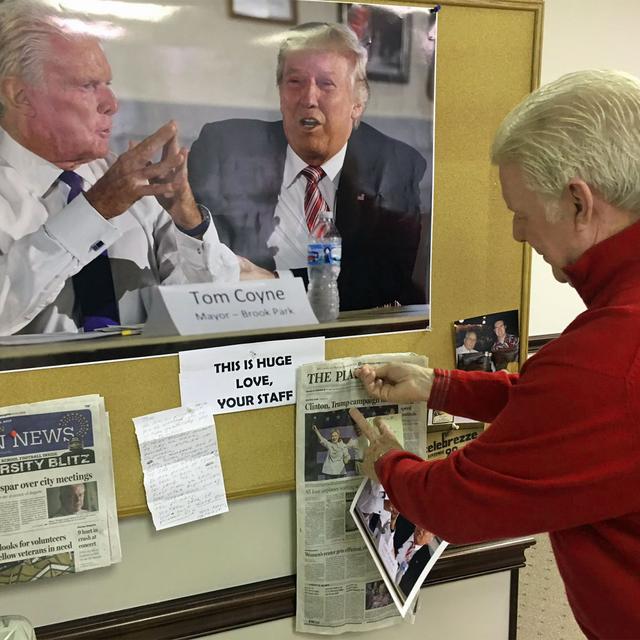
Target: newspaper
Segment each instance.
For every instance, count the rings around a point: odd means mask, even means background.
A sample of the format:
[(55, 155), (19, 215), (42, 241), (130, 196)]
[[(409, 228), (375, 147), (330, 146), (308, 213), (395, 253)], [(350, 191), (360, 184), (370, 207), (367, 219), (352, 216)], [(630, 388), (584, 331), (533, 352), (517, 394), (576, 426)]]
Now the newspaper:
[(333, 360), (301, 366), (297, 372), (296, 441), (297, 556), (297, 630), (325, 634), (337, 634), (349, 631), (367, 631), (397, 623), (403, 620), (350, 513), (351, 504), (361, 483), (360, 464), (367, 446), (367, 439), (355, 429), (348, 413), (350, 408), (357, 408), (368, 418), (383, 416), (401, 433), (405, 448), (420, 455), (426, 451), (426, 403), (391, 404), (370, 398), (353, 372), (359, 365), (401, 361), (427, 366), (427, 358), (413, 354), (383, 354)]
[(121, 560), (116, 507), (110, 436), (103, 398), (96, 394), (0, 408), (0, 584), (29, 581), (106, 566)]

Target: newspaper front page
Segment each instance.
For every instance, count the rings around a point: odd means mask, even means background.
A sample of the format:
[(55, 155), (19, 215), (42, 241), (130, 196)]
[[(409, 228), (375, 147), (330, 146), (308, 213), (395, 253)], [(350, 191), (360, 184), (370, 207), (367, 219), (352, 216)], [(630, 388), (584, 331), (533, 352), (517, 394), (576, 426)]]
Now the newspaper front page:
[(0, 408), (0, 584), (26, 582), (106, 566), (122, 560), (118, 530), (110, 436), (103, 398), (97, 395), (76, 397)]
[(361, 482), (360, 464), (368, 443), (364, 435), (355, 428), (348, 414), (349, 409), (357, 408), (368, 418), (383, 416), (396, 426), (406, 449), (422, 456), (426, 449), (426, 403), (390, 404), (369, 397), (359, 380), (353, 376), (354, 369), (363, 364), (381, 364), (394, 361), (409, 362), (426, 366), (427, 358), (413, 354), (382, 354), (326, 361), (299, 367), (297, 375), (296, 444), (297, 534), (297, 630), (316, 633), (337, 634), (349, 631), (367, 631), (403, 621), (349, 510)]

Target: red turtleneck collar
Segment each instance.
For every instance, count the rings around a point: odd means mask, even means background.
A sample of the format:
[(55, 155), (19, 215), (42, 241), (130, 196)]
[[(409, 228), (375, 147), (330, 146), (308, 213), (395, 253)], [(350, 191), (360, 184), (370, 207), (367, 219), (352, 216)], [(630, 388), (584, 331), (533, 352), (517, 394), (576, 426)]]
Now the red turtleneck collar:
[(604, 304), (610, 284), (614, 282), (618, 284), (627, 277), (636, 276), (640, 271), (640, 222), (636, 222), (618, 233), (606, 239), (587, 250), (577, 261), (563, 269), (573, 286), (586, 304), (588, 308), (596, 307)]

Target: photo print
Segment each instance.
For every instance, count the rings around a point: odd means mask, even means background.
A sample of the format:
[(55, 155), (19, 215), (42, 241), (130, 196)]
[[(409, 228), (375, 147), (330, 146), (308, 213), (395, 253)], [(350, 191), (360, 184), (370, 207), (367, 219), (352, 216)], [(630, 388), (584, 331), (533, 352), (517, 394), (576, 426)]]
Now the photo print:
[(423, 582), (448, 544), (431, 532), (411, 522), (398, 511), (388, 497), (381, 484), (366, 479), (360, 486), (351, 508), (351, 513), (388, 590), (402, 617), (408, 613)]
[[(306, 414), (305, 418), (306, 426), (305, 481), (316, 481), (333, 480), (361, 475), (360, 468), (368, 442), (366, 438), (353, 423), (347, 409)], [(391, 416), (398, 415), (398, 406), (357, 406), (366, 418), (373, 418), (377, 416), (384, 416), (394, 423), (398, 422)]]
[[(339, 282), (340, 312), (358, 313), (368, 321), (379, 314), (393, 328), (388, 309), (398, 307), (428, 325), (430, 306), (434, 112), (435, 16), (428, 7), (371, 6), (371, 52), (359, 39), (356, 24), (346, 16), (340, 21), (339, 2), (233, 0), (150, 6), (145, 16), (129, 3), (84, 3), (81, 11), (64, 9), (50, 20), (83, 38), (62, 38), (41, 66), (47, 89), (33, 110), (37, 121), (26, 140), (22, 124), (0, 134), (0, 158), (7, 171), (0, 173), (0, 195), (12, 204), (0, 223), (0, 236), (7, 240), (0, 249), (7, 264), (0, 285), (7, 294), (0, 323), (0, 338), (20, 334), (75, 334), (117, 326), (137, 326), (146, 320), (144, 288), (160, 285), (202, 283), (236, 286), (239, 278), (271, 279), (282, 271), (305, 278), (310, 219), (303, 203), (309, 179), (301, 172), (308, 166), (325, 167), (318, 185), (324, 208), (332, 211), (343, 242)], [(153, 167), (155, 186), (174, 179), (159, 159), (169, 156), (187, 179), (180, 182), (180, 197), (168, 198), (157, 188), (157, 195), (129, 194), (117, 212), (107, 207), (116, 197), (82, 198), (99, 184), (106, 194), (117, 189), (121, 154), (132, 160), (127, 166)], [(336, 110), (324, 99), (302, 116), (297, 112), (297, 91), (310, 81), (319, 60), (330, 66), (346, 109)], [(80, 98), (62, 90), (84, 71), (82, 59), (98, 59), (101, 104), (75, 118), (59, 119), (60, 112), (81, 112)], [(26, 167), (46, 167), (42, 190), (35, 196), (29, 186), (43, 181)], [(22, 114), (5, 100), (7, 129)], [(87, 159), (71, 172), (62, 171), (66, 156)], [(71, 255), (67, 247), (90, 246), (92, 251)], [(95, 132), (88, 142), (81, 133), (86, 129)], [(401, 92), (388, 79), (405, 83)], [(30, 161), (33, 148), (38, 150), (37, 162)], [(200, 238), (207, 242), (207, 250), (200, 250)], [(47, 231), (56, 218), (56, 233)]]
[(471, 371), (488, 371), (507, 370), (511, 372), (517, 371), (520, 356), (519, 323), (519, 314), (517, 310), (509, 310), (470, 318), (454, 322), (454, 342), (456, 358), (456, 368)]

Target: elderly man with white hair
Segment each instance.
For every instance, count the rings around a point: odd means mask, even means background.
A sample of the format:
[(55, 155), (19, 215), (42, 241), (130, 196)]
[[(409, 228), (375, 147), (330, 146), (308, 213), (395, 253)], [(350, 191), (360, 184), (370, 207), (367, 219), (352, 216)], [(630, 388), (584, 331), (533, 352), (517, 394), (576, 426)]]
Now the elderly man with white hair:
[(390, 402), (426, 401), (433, 408), (491, 423), (489, 430), (445, 460), (426, 462), (403, 449), (384, 424), (371, 428), (356, 411), (354, 417), (372, 442), (363, 464), (366, 474), (379, 479), (396, 507), (412, 521), (451, 542), (462, 543), (548, 531), (575, 618), (588, 638), (640, 638), (640, 493), (640, 382), (640, 81), (621, 72), (593, 70), (572, 73), (532, 93), (506, 117), (495, 137), (491, 158), (499, 167), (503, 196), (513, 215), (514, 240), (530, 244), (549, 263), (557, 280), (573, 285), (588, 307), (554, 340), (529, 359), (519, 374), (435, 370), (405, 365), (364, 367), (357, 372), (370, 394)]
[(208, 211), (195, 201), (187, 180), (186, 151), (178, 146), (176, 123), (170, 122), (117, 158), (108, 148), (117, 101), (111, 88), (111, 69), (98, 40), (77, 28), (83, 21), (73, 20), (44, 3), (28, 0), (6, 0), (0, 4), (0, 334), (93, 330), (108, 325), (142, 322), (146, 317), (139, 290), (149, 285), (238, 280), (241, 265), (249, 273), (251, 265), (236, 256), (219, 240)]

